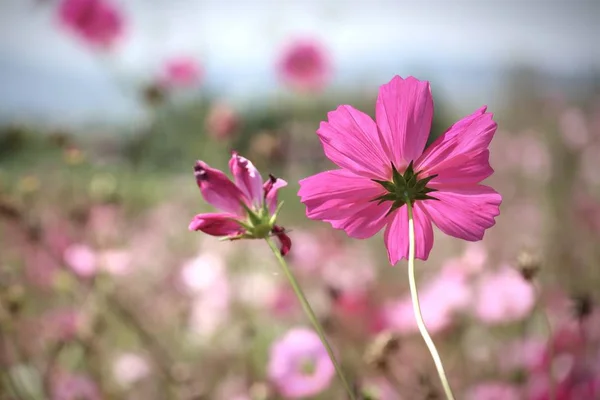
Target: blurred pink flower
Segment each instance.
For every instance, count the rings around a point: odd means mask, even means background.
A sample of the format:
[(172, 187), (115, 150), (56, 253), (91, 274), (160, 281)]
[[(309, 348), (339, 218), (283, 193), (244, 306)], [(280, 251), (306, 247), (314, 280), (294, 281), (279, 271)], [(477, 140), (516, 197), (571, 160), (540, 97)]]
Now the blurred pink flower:
[(526, 317), (532, 310), (535, 304), (535, 292), (531, 284), (524, 280), (520, 273), (508, 266), (504, 266), (498, 271), (484, 275), (478, 283), (477, 298), (474, 304), (474, 311), (476, 316), (483, 322), (491, 324), (512, 322), (520, 320)]
[(320, 393), (328, 387), (335, 373), (334, 368), (325, 349), (316, 333), (311, 330), (303, 328), (295, 328), (290, 330), (281, 338), (271, 345), (268, 367), (268, 375), (270, 380), (277, 388), (280, 394), (289, 398), (303, 398)]
[(144, 357), (134, 353), (123, 353), (117, 357), (113, 365), (113, 374), (116, 381), (121, 385), (127, 387), (139, 381), (147, 376), (150, 372), (150, 366)]
[(581, 110), (575, 108), (571, 108), (566, 110), (561, 114), (559, 119), (560, 133), (565, 144), (572, 150), (580, 150), (584, 148), (589, 141), (590, 137), (585, 116)]
[(126, 250), (110, 249), (112, 250), (106, 250), (98, 254), (99, 262), (102, 267), (102, 269), (113, 275), (121, 276), (126, 275), (132, 271), (133, 259), (132, 254)]
[(287, 186), (287, 182), (270, 174), (268, 181), (263, 183), (261, 175), (251, 161), (233, 152), (229, 164), (230, 169), (235, 181), (235, 185), (223, 172), (212, 168), (202, 161), (197, 161), (194, 167), (194, 172), (198, 186), (205, 200), (212, 205), (224, 212), (220, 213), (206, 213), (196, 215), (189, 225), (189, 231), (201, 231), (213, 236), (224, 236), (231, 239), (256, 238), (262, 238), (271, 233), (277, 237), (281, 244), (281, 255), (287, 254), (291, 247), (291, 241), (282, 228), (274, 224), (276, 210), (278, 206), (277, 193), (280, 188)]
[(433, 244), (432, 221), (446, 234), (469, 241), (481, 240), (486, 229), (494, 225), (502, 197), (491, 188), (478, 183), (493, 173), (489, 163), (489, 146), (497, 126), (485, 106), (454, 124), (428, 148), (424, 150), (430, 131), (433, 113), (433, 103), (429, 83), (411, 77), (404, 79), (397, 76), (380, 88), (376, 109), (376, 123), (367, 115), (345, 104), (328, 115), (328, 122), (322, 122), (318, 131), (326, 156), (341, 168), (323, 172), (300, 181), (299, 197), (306, 206), (306, 213), (309, 218), (329, 222), (335, 229), (343, 229), (350, 237), (362, 239), (371, 237), (385, 227), (384, 239), (391, 265), (408, 256), (408, 214), (405, 205), (408, 196), (414, 207), (416, 258), (427, 259)]
[(83, 278), (88, 278), (94, 276), (97, 271), (97, 266), (98, 262), (96, 253), (87, 245), (79, 244), (75, 244), (68, 247), (65, 251), (63, 256), (66, 264), (71, 269), (79, 276)]
[(502, 382), (491, 382), (480, 383), (470, 388), (465, 395), (465, 399), (470, 400), (521, 400), (522, 398), (519, 388), (510, 384)]
[(185, 263), (181, 270), (181, 280), (193, 297), (189, 325), (194, 334), (203, 338), (211, 337), (229, 316), (229, 307), (231, 299), (231, 286), (226, 271), (225, 262), (218, 253), (203, 253)]
[(527, 338), (507, 343), (498, 354), (499, 356), (499, 367), (506, 372), (525, 371), (540, 370), (543, 363), (548, 346), (545, 340)]
[(278, 70), (281, 80), (286, 84), (296, 90), (306, 92), (313, 92), (322, 90), (329, 80), (331, 73), (331, 67), (329, 59), (325, 49), (317, 42), (312, 40), (299, 40), (289, 44), (283, 52), (278, 64)]
[(53, 377), (52, 386), (52, 400), (101, 400), (101, 395), (95, 382), (85, 375), (65, 373), (66, 372), (60, 372)]
[(80, 330), (84, 325), (86, 321), (85, 316), (80, 312), (74, 309), (66, 308), (49, 311), (41, 317), (42, 332), (48, 339), (58, 341), (69, 341), (75, 339)]
[(228, 103), (218, 102), (211, 105), (206, 117), (205, 128), (211, 137), (216, 140), (225, 140), (231, 138), (237, 129), (240, 123), (240, 119), (238, 114)]
[[(453, 322), (456, 313), (466, 308), (472, 299), (471, 289), (467, 280), (467, 276), (463, 271), (452, 269), (445, 269), (437, 276), (422, 287), (419, 292), (421, 310), (427, 328), (430, 333), (440, 332), (449, 327)], [(401, 300), (388, 304), (385, 309), (386, 323), (389, 328), (400, 333), (411, 334), (418, 331), (410, 297), (407, 296)]]
[(120, 11), (113, 3), (108, 0), (62, 0), (59, 7), (58, 12), (59, 20), (64, 26), (90, 45), (105, 48), (109, 48), (122, 36), (124, 28), (124, 18)]
[(168, 60), (164, 65), (162, 76), (160, 80), (162, 85), (168, 88), (187, 88), (199, 85), (202, 78), (203, 72), (199, 64), (195, 59), (187, 57), (179, 57)]
[(487, 261), (488, 253), (486, 247), (481, 243), (468, 243), (462, 255), (461, 260), (466, 271), (470, 273), (476, 273), (481, 271), (485, 265)]

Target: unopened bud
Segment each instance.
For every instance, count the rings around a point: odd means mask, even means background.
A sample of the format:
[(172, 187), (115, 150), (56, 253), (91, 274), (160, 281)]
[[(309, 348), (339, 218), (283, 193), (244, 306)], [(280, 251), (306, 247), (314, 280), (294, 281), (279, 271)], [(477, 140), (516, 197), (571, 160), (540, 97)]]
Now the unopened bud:
[(533, 253), (529, 251), (522, 251), (517, 258), (517, 262), (518, 268), (520, 272), (524, 279), (528, 281), (532, 281), (537, 275), (540, 269), (541, 262), (538, 256)]
[(377, 336), (370, 344), (367, 348), (364, 357), (366, 364), (376, 369), (383, 370), (387, 368), (390, 356), (398, 350), (400, 346), (400, 339), (397, 334), (390, 332), (384, 332)]

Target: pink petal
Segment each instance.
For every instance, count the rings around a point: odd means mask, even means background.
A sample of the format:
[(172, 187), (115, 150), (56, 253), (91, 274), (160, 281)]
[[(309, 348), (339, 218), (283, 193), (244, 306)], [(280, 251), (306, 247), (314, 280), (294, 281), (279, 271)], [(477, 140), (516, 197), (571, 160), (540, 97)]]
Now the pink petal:
[(254, 205), (258, 206), (262, 205), (263, 197), (263, 181), (259, 172), (251, 161), (241, 156), (236, 152), (234, 151), (230, 160), (229, 165), (231, 172), (234, 177), (237, 187), (251, 200)]
[[(386, 228), (384, 235), (384, 239), (388, 252), (388, 257), (391, 264), (394, 265), (401, 259), (408, 259), (409, 249), (408, 215), (406, 204), (392, 214), (392, 219)], [(413, 207), (413, 213), (415, 233), (415, 257), (426, 261), (433, 246), (433, 231), (431, 221), (424, 210), (421, 202), (417, 201)]]
[(210, 167), (205, 163), (201, 161), (197, 161), (194, 167), (194, 172), (197, 183), (205, 200), (210, 204), (221, 210), (238, 215), (244, 215), (241, 203), (247, 201), (245, 196), (235, 184), (222, 172), (216, 169)]
[(388, 159), (392, 161), (399, 168), (407, 165), (410, 161), (415, 160), (422, 154), (430, 132), (433, 114), (433, 100), (428, 81), (420, 81), (413, 77), (403, 79), (396, 75), (389, 83), (381, 86), (376, 105), (376, 117), (377, 125), (380, 131)]
[(493, 121), (491, 113), (485, 113), (486, 107), (484, 106), (472, 114), (462, 119), (449, 128), (446, 132), (430, 145), (419, 159), (415, 163), (416, 170), (425, 170), (428, 176), (435, 172), (428, 172), (435, 169), (437, 165), (449, 160), (459, 155), (468, 155), (479, 154), (488, 148), (498, 125)]
[(440, 184), (447, 185), (474, 184), (478, 183), (490, 176), (494, 172), (489, 163), (489, 151), (488, 149), (477, 152), (473, 152), (454, 156), (428, 169), (422, 177), (438, 174), (439, 175), (432, 180), (429, 186), (434, 187)]
[(287, 186), (287, 182), (283, 179), (277, 178), (272, 175), (269, 175), (269, 180), (263, 184), (263, 188), (264, 194), (269, 211), (272, 215), (275, 212), (278, 204), (278, 190), (283, 187)]
[(499, 207), (502, 200), (500, 195), (490, 187), (482, 185), (454, 186), (444, 186), (437, 187), (438, 191), (430, 194), (440, 200), (426, 200), (421, 202), (423, 208), (440, 230), (449, 235), (469, 241), (477, 241), (483, 238), (485, 230), (495, 225), (495, 217), (499, 215)]
[(390, 201), (379, 205), (373, 199), (385, 193), (385, 189), (375, 182), (346, 170), (333, 170), (323, 172), (300, 181), (300, 189), (298, 193), (307, 209), (306, 214), (311, 219), (323, 220), (332, 224), (333, 228), (345, 230), (348, 235), (355, 238), (369, 238), (383, 228), (386, 222), (385, 216), (391, 205)]
[(334, 111), (328, 113), (328, 122), (322, 122), (317, 132), (321, 140), (326, 156), (340, 167), (351, 171), (358, 175), (370, 178), (388, 179), (391, 175), (391, 167), (390, 160), (382, 148), (376, 124), (369, 116), (347, 105), (341, 105)]
[(232, 214), (222, 213), (207, 213), (203, 214), (199, 214), (195, 216), (189, 225), (188, 229), (191, 231), (200, 231), (213, 236), (223, 236), (236, 235), (243, 231), (242, 227), (236, 222), (237, 216)]

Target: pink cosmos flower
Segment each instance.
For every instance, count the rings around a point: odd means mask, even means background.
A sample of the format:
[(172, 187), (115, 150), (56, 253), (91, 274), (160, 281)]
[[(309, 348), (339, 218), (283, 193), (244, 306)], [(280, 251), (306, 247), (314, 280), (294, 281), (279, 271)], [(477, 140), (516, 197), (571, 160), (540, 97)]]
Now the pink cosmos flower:
[(229, 105), (223, 102), (219, 102), (211, 105), (205, 121), (207, 133), (217, 140), (225, 140), (231, 138), (240, 124), (240, 119), (238, 113)]
[(287, 254), (291, 247), (291, 240), (285, 233), (283, 228), (274, 224), (277, 214), (277, 193), (279, 189), (286, 186), (288, 182), (270, 175), (268, 182), (263, 182), (262, 177), (251, 161), (233, 152), (229, 164), (231, 172), (234, 177), (235, 185), (223, 172), (212, 168), (202, 161), (197, 161), (194, 168), (197, 183), (205, 200), (223, 212), (217, 213), (206, 213), (196, 215), (189, 225), (189, 231), (201, 231), (210, 235), (227, 237), (232, 240), (247, 238), (264, 238), (271, 234), (275, 235), (281, 243), (281, 255)]
[(278, 63), (278, 69), (281, 80), (294, 89), (299, 91), (312, 92), (321, 90), (326, 84), (331, 72), (330, 61), (325, 51), (318, 42), (307, 40), (300, 40), (292, 43), (285, 49)]
[(60, 22), (67, 28), (91, 45), (106, 48), (110, 47), (122, 35), (124, 28), (124, 23), (123, 16), (113, 3), (107, 0), (63, 0), (59, 7), (58, 14)]
[(335, 373), (333, 365), (325, 349), (316, 333), (311, 330), (303, 328), (295, 328), (287, 332), (284, 337), (275, 342), (271, 347), (268, 368), (268, 377), (277, 388), (280, 394), (289, 398), (303, 398), (315, 395), (328, 387)]
[[(453, 269), (445, 269), (437, 276), (420, 290), (420, 303), (423, 317), (429, 333), (436, 333), (444, 330), (451, 326), (456, 314), (467, 307), (472, 298), (471, 289), (467, 280), (468, 275), (464, 271)], [(385, 311), (386, 323), (391, 330), (405, 334), (417, 333), (418, 329), (414, 315), (410, 295), (400, 300), (392, 302), (386, 306)]]
[(328, 122), (322, 122), (317, 132), (327, 157), (341, 168), (323, 172), (300, 181), (299, 195), (307, 209), (306, 213), (309, 218), (329, 222), (335, 229), (343, 229), (350, 237), (363, 239), (372, 236), (385, 227), (384, 239), (391, 265), (408, 256), (408, 217), (406, 201), (412, 201), (414, 212), (417, 258), (427, 259), (433, 244), (432, 221), (443, 233), (470, 241), (481, 240), (486, 229), (494, 225), (502, 197), (490, 187), (478, 183), (493, 173), (489, 163), (489, 146), (497, 126), (484, 106), (453, 125), (429, 147), (425, 149), (431, 126), (433, 111), (433, 101), (428, 82), (410, 77), (406, 79), (397, 76), (380, 88), (376, 109), (376, 121), (348, 105), (343, 105), (328, 114)]
[(504, 382), (487, 382), (478, 384), (470, 388), (467, 392), (465, 398), (469, 400), (519, 400), (522, 398), (518, 387)]
[(87, 245), (75, 244), (66, 249), (63, 256), (66, 264), (80, 277), (87, 278), (94, 276), (97, 271), (98, 262), (96, 253)]
[(85, 375), (76, 375), (62, 372), (53, 377), (52, 388), (52, 400), (100, 400), (101, 396), (97, 386), (90, 378)]
[(477, 300), (475, 303), (475, 314), (482, 321), (489, 324), (512, 322), (520, 320), (528, 315), (532, 310), (535, 304), (535, 292), (531, 284), (524, 279), (519, 272), (512, 268), (508, 267), (504, 267), (498, 271), (485, 275), (479, 283)]
[(184, 57), (180, 57), (169, 60), (165, 63), (161, 80), (161, 84), (166, 87), (175, 88), (188, 88), (199, 84), (203, 72), (198, 62), (192, 58)]
[(118, 356), (114, 362), (113, 367), (113, 371), (114, 379), (122, 386), (127, 387), (141, 380), (150, 374), (150, 366), (143, 356), (133, 353), (123, 353)]

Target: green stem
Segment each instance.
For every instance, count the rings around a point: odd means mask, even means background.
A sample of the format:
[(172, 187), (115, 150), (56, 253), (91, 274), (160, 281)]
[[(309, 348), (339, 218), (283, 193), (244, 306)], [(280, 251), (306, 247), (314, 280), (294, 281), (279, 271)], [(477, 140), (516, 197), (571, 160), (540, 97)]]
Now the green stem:
[(416, 284), (414, 263), (415, 259), (415, 235), (412, 205), (410, 201), (407, 202), (409, 237), (409, 248), (408, 267), (409, 283), (413, 309), (419, 331), (425, 342), (430, 352), (434, 362), (444, 390), (447, 400), (454, 400), (454, 396), (445, 373), (442, 361), (434, 343), (429, 334), (425, 325), (421, 312)]
[(311, 322), (327, 352), (334, 366), (337, 373), (351, 400), (357, 400), (353, 390), (345, 377), (339, 364), (327, 340), (323, 329), (310, 305), (298, 283), (276, 245), (271, 239), (267, 237), (266, 240), (269, 246), (273, 252), (280, 264), (296, 295), (300, 302), (304, 311)]
[(548, 333), (548, 339), (547, 348), (549, 360), (546, 371), (549, 379), (548, 385), (549, 393), (549, 400), (556, 400), (555, 386), (555, 382), (553, 370), (554, 350), (552, 323), (551, 322), (548, 314), (544, 305), (542, 301), (542, 293), (540, 287), (534, 283), (533, 284), (538, 302), (538, 306), (541, 313), (544, 321), (545, 327)]

